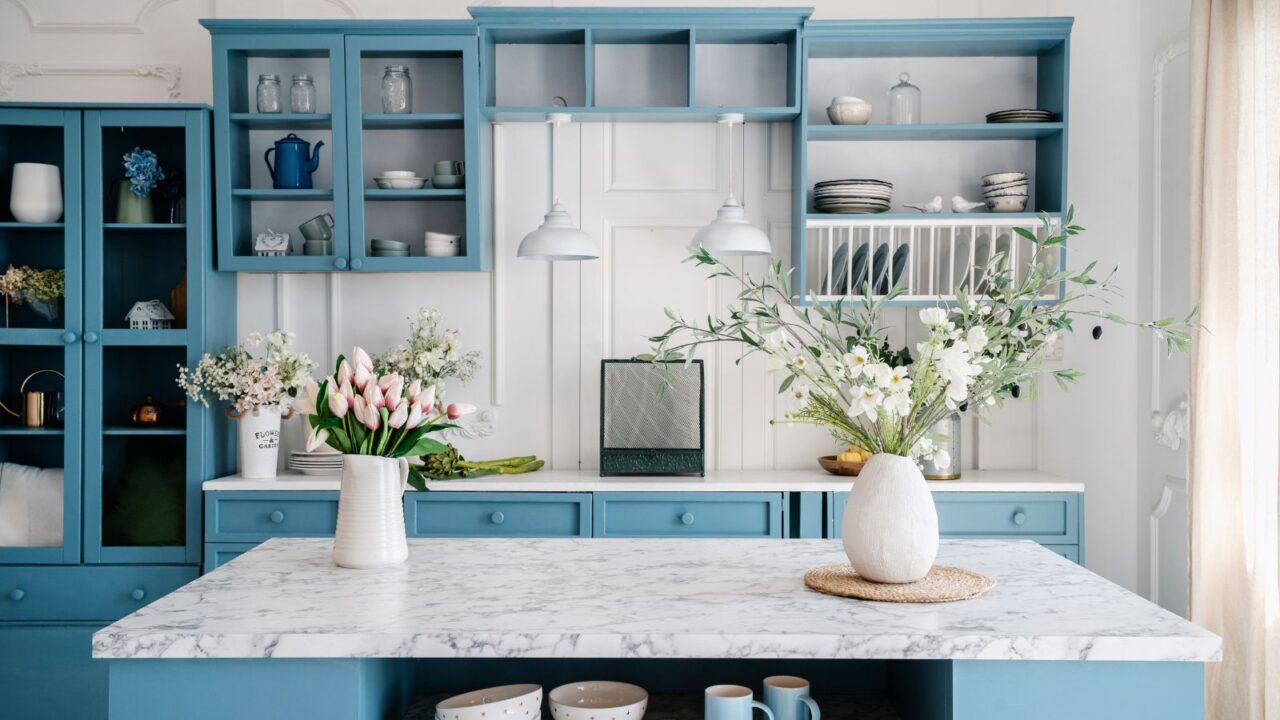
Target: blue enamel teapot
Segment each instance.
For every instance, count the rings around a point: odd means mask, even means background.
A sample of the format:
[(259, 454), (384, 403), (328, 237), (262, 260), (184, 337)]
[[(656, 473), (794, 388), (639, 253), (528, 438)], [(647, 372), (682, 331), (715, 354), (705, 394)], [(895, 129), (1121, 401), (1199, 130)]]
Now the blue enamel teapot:
[[(323, 140), (316, 143), (314, 154), (310, 150), (310, 144), (291, 132), (287, 137), (277, 140), (272, 148), (268, 148), (263, 155), (273, 181), (273, 189), (309, 189), (313, 187), (311, 174), (319, 167), (320, 149), (324, 144)], [(274, 151), (276, 162), (273, 168), (270, 156)]]

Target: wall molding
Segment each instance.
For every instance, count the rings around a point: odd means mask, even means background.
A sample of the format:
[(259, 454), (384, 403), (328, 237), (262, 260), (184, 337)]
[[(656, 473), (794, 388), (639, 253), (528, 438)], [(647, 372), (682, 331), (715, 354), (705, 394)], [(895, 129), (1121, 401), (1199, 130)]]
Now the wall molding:
[(1181, 496), (1181, 502), (1186, 504), (1187, 488), (1185, 479), (1166, 476), (1159, 500), (1150, 513), (1149, 522), (1150, 561), (1149, 565), (1150, 599), (1154, 603), (1159, 604), (1160, 574), (1160, 523), (1167, 516), (1175, 501)]
[[(708, 124), (713, 130), (714, 147), (713, 158), (714, 165), (711, 169), (712, 180), (710, 184), (681, 186), (671, 185), (629, 185), (620, 183), (617, 178), (618, 124), (613, 122), (605, 124), (607, 150), (604, 154), (604, 175), (606, 182), (603, 191), (607, 193), (631, 192), (652, 193), (681, 193), (698, 192), (721, 193), (720, 169), (724, 166), (724, 159), (720, 127), (718, 123), (694, 125), (698, 128)], [(741, 157), (734, 156), (735, 172), (742, 182)], [(743, 129), (740, 125), (735, 133), (739, 145), (743, 140)]]
[(20, 11), (32, 33), (89, 34), (142, 34), (144, 22), (150, 14), (161, 7), (177, 2), (177, 0), (147, 0), (136, 11), (131, 19), (116, 21), (53, 20), (43, 18), (36, 8), (39, 3), (29, 0), (6, 0)]
[(491, 381), (491, 404), (501, 406), (505, 400), (506, 392), (505, 380), (506, 374), (506, 305), (507, 257), (504, 241), (506, 231), (504, 198), (506, 190), (505, 139), (502, 125), (496, 123), (491, 125), (492, 141), (492, 236), (492, 270), (490, 276), (491, 300), (490, 317), (491, 349), (490, 363)]
[(496, 416), (493, 410), (485, 409), (475, 415), (474, 420), (466, 422), (455, 421), (456, 427), (449, 428), (441, 432), (440, 436), (448, 442), (464, 439), (477, 439), (492, 436), (496, 421)]
[(0, 100), (12, 99), (17, 81), (30, 78), (53, 77), (135, 77), (156, 79), (163, 83), (164, 99), (170, 101), (178, 100), (182, 95), (182, 69), (180, 65), (169, 63), (141, 63), (137, 64), (121, 63), (30, 63), (0, 62)]

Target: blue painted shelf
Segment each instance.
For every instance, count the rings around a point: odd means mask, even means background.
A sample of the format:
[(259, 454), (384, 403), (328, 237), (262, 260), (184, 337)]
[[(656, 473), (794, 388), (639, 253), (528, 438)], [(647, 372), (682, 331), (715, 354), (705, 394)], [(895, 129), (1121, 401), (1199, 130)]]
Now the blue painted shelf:
[(109, 436), (130, 436), (143, 437), (184, 436), (188, 433), (185, 428), (161, 427), (144, 427), (117, 426), (113, 427), (104, 427), (103, 434)]
[(101, 329), (101, 341), (103, 345), (112, 346), (137, 347), (162, 346), (184, 346), (189, 342), (190, 336), (186, 329), (159, 329), (153, 330), (111, 329)]
[(65, 227), (63, 222), (39, 223), (28, 223), (12, 221), (0, 222), (0, 230), (33, 231), (40, 231), (61, 230)]
[(464, 127), (464, 113), (406, 113), (400, 114), (378, 113), (364, 113), (361, 118), (361, 124), (366, 129), (459, 129)]
[(576, 122), (714, 122), (722, 113), (742, 113), (747, 122), (791, 122), (800, 116), (799, 107), (716, 107), (712, 108), (690, 107), (578, 107), (532, 106), (525, 107), (488, 106), (483, 109), (486, 117), (495, 121), (520, 122), (544, 122), (549, 113), (569, 113)]
[(139, 232), (152, 233), (158, 233), (170, 231), (184, 231), (188, 226), (184, 223), (149, 223), (145, 224), (123, 223), (104, 223), (103, 229), (108, 232), (124, 232), (135, 233)]
[(273, 188), (253, 189), (234, 189), (231, 194), (234, 198), (248, 200), (277, 201), (299, 201), (332, 200), (334, 196), (333, 189), (318, 188), (314, 189), (277, 189)]
[(65, 435), (65, 429), (58, 427), (40, 427), (36, 428), (28, 427), (16, 427), (6, 426), (0, 428), (0, 436), (38, 436), (59, 437)]
[(391, 189), (365, 189), (363, 197), (367, 200), (388, 200), (392, 201), (423, 200), (464, 200), (467, 192), (463, 189), (440, 189), (426, 188), (422, 189), (395, 190)]
[(809, 125), (807, 131), (809, 141), (890, 141), (1009, 140), (1035, 140), (1065, 131), (1062, 122), (1046, 123), (1019, 123), (997, 124), (975, 123), (901, 125)]
[(253, 129), (321, 129), (328, 128), (332, 122), (332, 115), (328, 113), (284, 113), (274, 114), (251, 112), (230, 113), (230, 122)]

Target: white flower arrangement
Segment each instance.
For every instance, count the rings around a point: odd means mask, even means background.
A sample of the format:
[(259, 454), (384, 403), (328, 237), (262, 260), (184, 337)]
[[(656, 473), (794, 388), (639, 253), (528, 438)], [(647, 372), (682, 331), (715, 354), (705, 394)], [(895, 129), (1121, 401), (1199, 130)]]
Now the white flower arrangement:
[[(249, 335), (246, 342), (227, 348), (217, 355), (205, 354), (193, 369), (179, 365), (177, 383), (191, 398), (207, 407), (212, 399), (230, 402), (229, 415), (236, 416), (252, 412), (263, 407), (279, 406), (283, 409), (310, 377), (309, 371), (316, 365), (305, 353), (291, 353), (288, 348), (295, 338), (292, 333), (274, 331), (265, 336), (255, 332)], [(265, 357), (256, 358), (250, 348), (265, 348)]]
[[(1093, 263), (1081, 271), (1047, 271), (1044, 256), (1058, 252), (1063, 241), (1081, 232), (1069, 211), (1059, 231), (1043, 216), (1044, 240), (1019, 227), (1018, 232), (1037, 246), (1023, 280), (1010, 267), (1003, 253), (993, 256), (974, 285), (982, 292), (959, 291), (955, 307), (928, 307), (919, 313), (929, 335), (913, 349), (891, 350), (880, 325), (879, 310), (902, 291), (899, 287), (877, 300), (867, 287), (861, 308), (841, 301), (813, 308), (792, 306), (789, 276), (776, 261), (760, 282), (740, 273), (697, 247), (691, 261), (711, 268), (711, 278), (731, 278), (743, 286), (726, 319), (708, 317), (705, 325), (686, 322), (676, 311), (666, 310), (672, 324), (663, 334), (653, 337), (656, 361), (690, 360), (699, 346), (715, 343), (740, 343), (767, 355), (770, 370), (785, 374), (778, 392), (790, 392), (802, 406), (780, 421), (826, 426), (838, 441), (877, 453), (887, 453), (949, 465), (947, 451), (928, 434), (936, 423), (965, 406), (978, 413), (1018, 393), (1024, 384), (1034, 393), (1036, 377), (1042, 373), (1042, 353), (1063, 332), (1071, 331), (1073, 318), (1087, 317), (1146, 327), (1165, 340), (1169, 351), (1186, 349), (1195, 310), (1182, 320), (1170, 318), (1134, 324), (1115, 314), (1078, 306), (1083, 301), (1104, 301), (1116, 291), (1111, 277), (1093, 278)], [(1058, 368), (1049, 374), (1064, 388), (1079, 379), (1079, 371)], [(1055, 305), (1039, 301), (1058, 286), (1069, 288)]]
[(436, 309), (421, 308), (416, 317), (410, 317), (410, 335), (405, 343), (374, 359), (374, 363), (378, 374), (396, 374), (405, 378), (406, 382), (418, 382), (423, 386), (436, 385), (442, 393), (441, 381), (454, 377), (463, 383), (468, 382), (479, 369), (481, 354), (477, 351), (464, 352), (460, 349), (459, 332), (454, 329), (439, 330), (443, 318)]

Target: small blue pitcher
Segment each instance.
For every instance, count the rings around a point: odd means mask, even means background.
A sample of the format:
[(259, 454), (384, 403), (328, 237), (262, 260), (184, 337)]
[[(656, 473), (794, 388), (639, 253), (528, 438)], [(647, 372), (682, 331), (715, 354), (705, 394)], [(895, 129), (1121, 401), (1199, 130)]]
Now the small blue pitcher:
[[(310, 144), (291, 132), (287, 137), (277, 140), (272, 148), (268, 148), (264, 154), (264, 158), (272, 178), (274, 189), (309, 189), (313, 187), (311, 174), (319, 167), (320, 149), (324, 144), (323, 140), (316, 143), (314, 155), (310, 151)], [(272, 152), (276, 152), (276, 165), (272, 166), (270, 156)]]

